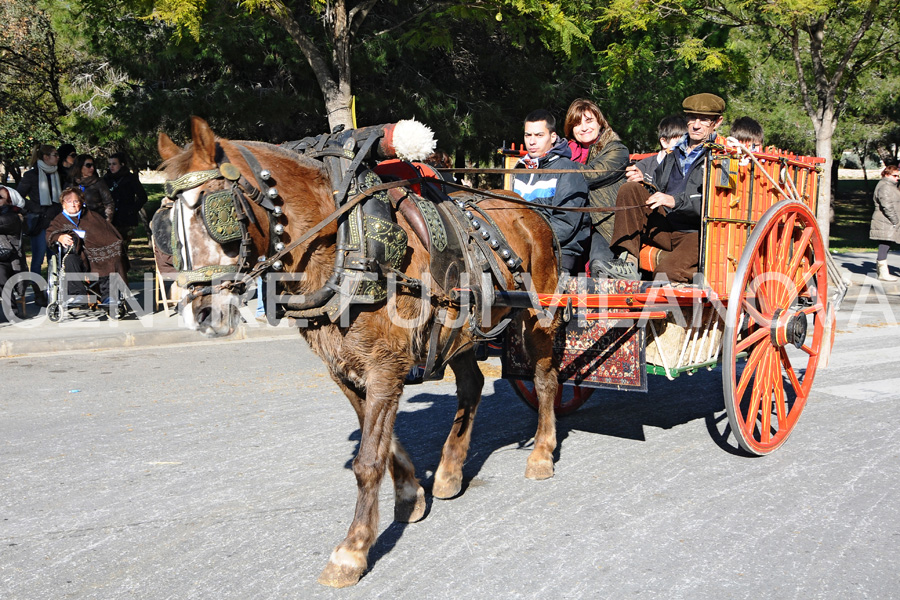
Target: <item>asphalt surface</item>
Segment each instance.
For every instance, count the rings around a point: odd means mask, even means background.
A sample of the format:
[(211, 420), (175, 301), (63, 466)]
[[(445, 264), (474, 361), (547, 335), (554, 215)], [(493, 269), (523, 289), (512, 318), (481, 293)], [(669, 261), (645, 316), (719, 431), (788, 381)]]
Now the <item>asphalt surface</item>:
[[(651, 376), (648, 393), (599, 392), (576, 414), (559, 420), (556, 477), (540, 483), (522, 477), (537, 419), (512, 393), (494, 360), (483, 367), (489, 377), (475, 427), (462, 496), (450, 501), (431, 500), (425, 520), (408, 526), (391, 522), (391, 485), (381, 488), (381, 533), (370, 554), (370, 570), (356, 587), (336, 591), (316, 584), (316, 578), (349, 525), (356, 495), (350, 464), (360, 436), (351, 407), (294, 330), (262, 327), (242, 340), (188, 341), (45, 350), (0, 359), (0, 576), (0, 598), (160, 598), (692, 598), (896, 598), (900, 585), (900, 451), (896, 443), (900, 429), (900, 358), (896, 353), (900, 296), (886, 286), (856, 285), (838, 315), (838, 330), (830, 367), (817, 373), (811, 399), (788, 443), (772, 455), (755, 459), (738, 452), (726, 426), (719, 369), (671, 381)], [(428, 489), (455, 409), (454, 381), (450, 378), (406, 388), (395, 427)], [(865, 284), (865, 256), (858, 263)]]

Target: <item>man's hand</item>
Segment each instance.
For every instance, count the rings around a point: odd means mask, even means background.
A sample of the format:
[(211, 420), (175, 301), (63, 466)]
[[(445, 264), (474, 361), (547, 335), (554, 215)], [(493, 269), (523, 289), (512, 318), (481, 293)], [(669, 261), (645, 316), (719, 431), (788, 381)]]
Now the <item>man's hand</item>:
[(74, 241), (73, 237), (69, 234), (61, 234), (57, 241), (62, 245), (67, 247), (73, 245)]
[(660, 192), (656, 192), (649, 197), (646, 203), (646, 205), (655, 210), (661, 207), (665, 207), (669, 209), (673, 209), (675, 205), (675, 200), (673, 196)]
[(642, 172), (634, 165), (629, 165), (625, 168), (626, 180), (629, 182), (640, 183), (644, 181), (644, 177)]

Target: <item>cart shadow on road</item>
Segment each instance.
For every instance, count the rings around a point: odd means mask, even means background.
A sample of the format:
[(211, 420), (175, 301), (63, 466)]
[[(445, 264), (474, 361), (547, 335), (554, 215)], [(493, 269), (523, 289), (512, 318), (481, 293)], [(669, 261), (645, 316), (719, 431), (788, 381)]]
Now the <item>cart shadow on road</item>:
[(575, 430), (639, 441), (646, 441), (646, 427), (669, 429), (697, 420), (703, 420), (712, 441), (721, 449), (731, 454), (742, 456), (751, 456), (741, 449), (731, 432), (723, 402), (721, 376), (721, 369), (717, 368), (711, 371), (700, 371), (691, 376), (683, 375), (670, 381), (662, 377), (649, 377), (647, 393), (641, 393), (607, 390), (595, 390), (587, 404), (572, 415), (557, 419), (558, 438), (560, 443), (557, 452), (564, 449), (564, 441), (570, 432)]
[[(572, 415), (557, 419), (558, 444), (554, 457), (555, 463), (566, 450), (564, 441), (573, 430), (644, 442), (646, 427), (669, 429), (697, 420), (704, 420), (712, 442), (727, 453), (748, 457), (752, 456), (740, 449), (731, 432), (723, 404), (721, 371), (716, 369), (668, 381), (661, 377), (650, 377), (647, 393), (596, 390), (586, 405)], [(465, 494), (491, 455), (503, 449), (525, 450), (530, 452), (537, 423), (537, 414), (519, 400), (505, 379), (487, 381), (476, 419), (468, 458), (463, 469), (463, 484), (460, 495)], [(409, 390), (406, 401), (414, 410), (400, 408), (396, 419), (395, 432), (411, 456), (421, 483), (426, 490), (426, 519), (430, 514), (434, 501), (431, 491), (434, 473), (440, 461), (442, 447), (454, 419), (457, 404), (455, 394), (413, 393)], [(370, 569), (402, 539), (407, 523), (392, 522), (379, 536), (369, 553)], [(349, 437), (357, 443), (353, 457), (358, 449), (360, 432), (357, 428)], [(521, 471), (525, 471), (527, 452), (522, 452)], [(352, 469), (352, 457), (344, 466)]]

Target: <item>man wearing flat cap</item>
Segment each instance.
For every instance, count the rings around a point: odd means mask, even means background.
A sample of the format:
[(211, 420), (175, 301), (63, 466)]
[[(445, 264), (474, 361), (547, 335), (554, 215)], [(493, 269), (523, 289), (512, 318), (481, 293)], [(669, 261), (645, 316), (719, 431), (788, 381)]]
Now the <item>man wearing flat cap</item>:
[[(704, 163), (709, 150), (705, 142), (715, 142), (717, 129), (721, 125), (725, 104), (723, 99), (713, 94), (703, 93), (687, 97), (682, 103), (689, 130), (655, 169), (644, 174), (632, 165), (625, 170), (628, 182), (619, 189), (616, 206), (624, 209), (617, 212), (611, 245), (614, 253), (621, 253), (620, 257), (608, 262), (603, 269), (613, 277), (636, 280), (640, 278), (638, 267), (639, 257), (641, 268), (656, 274), (665, 274), (671, 282), (690, 282), (699, 268), (699, 232), (701, 216), (702, 192), (705, 178)], [(642, 257), (642, 246), (649, 246)]]

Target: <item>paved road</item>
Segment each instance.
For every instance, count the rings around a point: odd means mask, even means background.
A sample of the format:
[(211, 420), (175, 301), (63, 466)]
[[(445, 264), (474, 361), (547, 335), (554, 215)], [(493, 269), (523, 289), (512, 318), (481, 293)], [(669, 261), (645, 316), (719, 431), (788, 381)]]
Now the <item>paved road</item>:
[[(743, 457), (723, 435), (725, 422), (718, 371), (670, 381), (651, 377), (649, 394), (599, 393), (577, 414), (559, 421), (561, 446), (554, 479), (542, 482), (525, 481), (523, 474), (536, 419), (501, 380), (489, 379), (476, 428), (464, 495), (452, 501), (430, 501), (427, 519), (415, 525), (393, 525), (389, 485), (382, 490), (382, 532), (371, 554), (372, 569), (355, 588), (337, 591), (314, 582), (333, 546), (343, 537), (352, 514), (356, 486), (349, 465), (358, 441), (357, 423), (349, 406), (301, 340), (288, 338), (195, 346), (68, 353), (0, 360), (3, 391), (0, 409), (0, 599), (40, 599), (459, 598), (894, 598), (900, 589), (900, 359), (896, 353), (898, 297), (887, 297), (843, 311), (832, 366), (818, 374), (813, 396), (792, 438), (781, 450), (765, 458)], [(396, 427), (428, 486), (454, 409), (452, 380), (407, 389)]]

